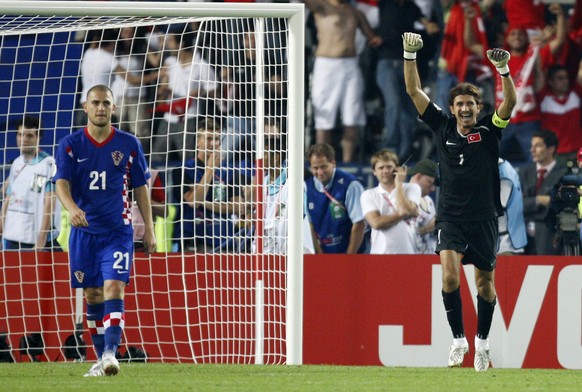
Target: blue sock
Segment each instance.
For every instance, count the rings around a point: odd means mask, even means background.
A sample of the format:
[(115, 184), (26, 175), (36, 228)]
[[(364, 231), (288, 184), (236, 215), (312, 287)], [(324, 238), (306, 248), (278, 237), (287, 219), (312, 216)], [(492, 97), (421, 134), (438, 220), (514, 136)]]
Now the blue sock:
[(112, 351), (116, 353), (121, 340), (121, 337), (124, 325), (124, 301), (120, 299), (114, 299), (104, 301), (105, 307), (104, 325), (105, 329), (104, 348), (105, 351)]
[(87, 304), (87, 312), (86, 314), (87, 324), (95, 350), (98, 359), (102, 357), (103, 352), (104, 348), (104, 332), (103, 321), (105, 305), (102, 303), (93, 305)]

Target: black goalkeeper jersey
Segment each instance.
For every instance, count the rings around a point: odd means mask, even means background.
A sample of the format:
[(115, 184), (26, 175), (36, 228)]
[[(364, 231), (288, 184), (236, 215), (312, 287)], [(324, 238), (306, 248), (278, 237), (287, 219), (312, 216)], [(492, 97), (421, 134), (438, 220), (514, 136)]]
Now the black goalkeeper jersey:
[(457, 130), (457, 124), (455, 118), (446, 114), (439, 108), (431, 102), (424, 113), (420, 118), (435, 132), (437, 150), (438, 154), (441, 191), (439, 195), (437, 214), (437, 221), (474, 221), (490, 219), (503, 214), (500, 198), (500, 181), (498, 165), (499, 147), (502, 129), (492, 123), (492, 113), (479, 120), (467, 135), (461, 135)]

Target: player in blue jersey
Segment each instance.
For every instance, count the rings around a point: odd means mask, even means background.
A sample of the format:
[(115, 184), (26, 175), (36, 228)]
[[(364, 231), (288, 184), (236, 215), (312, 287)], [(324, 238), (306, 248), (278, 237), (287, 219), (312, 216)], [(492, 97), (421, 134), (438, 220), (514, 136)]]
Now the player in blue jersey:
[(419, 34), (406, 32), (403, 36), (404, 58), (404, 74), (406, 89), (423, 121), (433, 130), (438, 154), (441, 187), (436, 218), (437, 240), (436, 252), (440, 255), (443, 287), (442, 294), (448, 321), (453, 335), (453, 344), (450, 348), (448, 363), (450, 367), (461, 366), (469, 347), (464, 330), (460, 290), (461, 264), (473, 264), (475, 268), (475, 282), (478, 294), (477, 299), (478, 316), (475, 343), (474, 367), (476, 371), (486, 371), (490, 365), (489, 336), (496, 300), (494, 276), (498, 235), (498, 217), (503, 214), (500, 198), (500, 183), (498, 162), (502, 129), (506, 127), (517, 100), (515, 88), (507, 65), (510, 55), (503, 49), (488, 50), (487, 55), (491, 63), (497, 68), (502, 80), (503, 100), (493, 113), (480, 116), (483, 107), (481, 93), (477, 87), (469, 83), (460, 83), (449, 92), (450, 117), (432, 102), (422, 89), (416, 63), (416, 52), (422, 48), (422, 40)]
[(134, 196), (145, 223), (144, 245), (148, 254), (155, 250), (156, 242), (147, 182), (150, 175), (140, 142), (132, 135), (112, 127), (111, 120), (115, 107), (111, 90), (103, 85), (96, 85), (88, 91), (84, 109), (88, 117), (87, 127), (77, 131), (61, 140), (56, 156), (57, 173), (54, 178), (58, 198), (69, 213), (72, 227), (69, 242), (70, 273), (73, 288), (83, 288), (87, 305), (87, 321), (98, 360), (84, 376), (116, 375), (119, 371), (119, 364), (115, 357), (124, 325), (124, 290), (129, 281), (133, 258), (133, 230), (131, 220), (131, 202), (128, 191), (133, 188)]

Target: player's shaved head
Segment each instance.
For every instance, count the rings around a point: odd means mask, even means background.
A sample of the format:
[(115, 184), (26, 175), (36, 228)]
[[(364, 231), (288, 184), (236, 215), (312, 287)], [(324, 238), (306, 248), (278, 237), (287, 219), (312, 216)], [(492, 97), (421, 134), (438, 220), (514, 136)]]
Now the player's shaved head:
[(113, 93), (111, 89), (108, 86), (104, 85), (95, 85), (88, 90), (86, 98), (88, 100), (89, 97), (92, 92), (107, 92), (111, 94), (111, 97), (113, 97)]

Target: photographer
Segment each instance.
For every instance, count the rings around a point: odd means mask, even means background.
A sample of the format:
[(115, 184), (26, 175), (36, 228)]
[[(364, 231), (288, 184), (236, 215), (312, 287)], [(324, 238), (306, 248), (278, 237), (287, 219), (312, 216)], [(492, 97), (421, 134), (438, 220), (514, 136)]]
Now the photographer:
[(526, 247), (526, 254), (533, 255), (551, 255), (558, 254), (558, 250), (554, 243), (556, 231), (553, 227), (548, 227), (545, 222), (550, 206), (550, 193), (566, 173), (566, 168), (559, 165), (555, 159), (556, 150), (558, 145), (558, 139), (553, 132), (546, 130), (534, 131), (531, 141), (531, 153), (533, 162), (521, 168), (519, 175), (522, 186), (524, 211), (528, 238), (528, 243)]
[(559, 182), (550, 194), (550, 206), (546, 222), (549, 228), (556, 230), (556, 236), (554, 240), (554, 244), (557, 248), (559, 254), (568, 255), (580, 255), (580, 197), (582, 194), (582, 156), (582, 148), (578, 150), (577, 159), (577, 164), (575, 167), (570, 163), (567, 174), (563, 176)]

